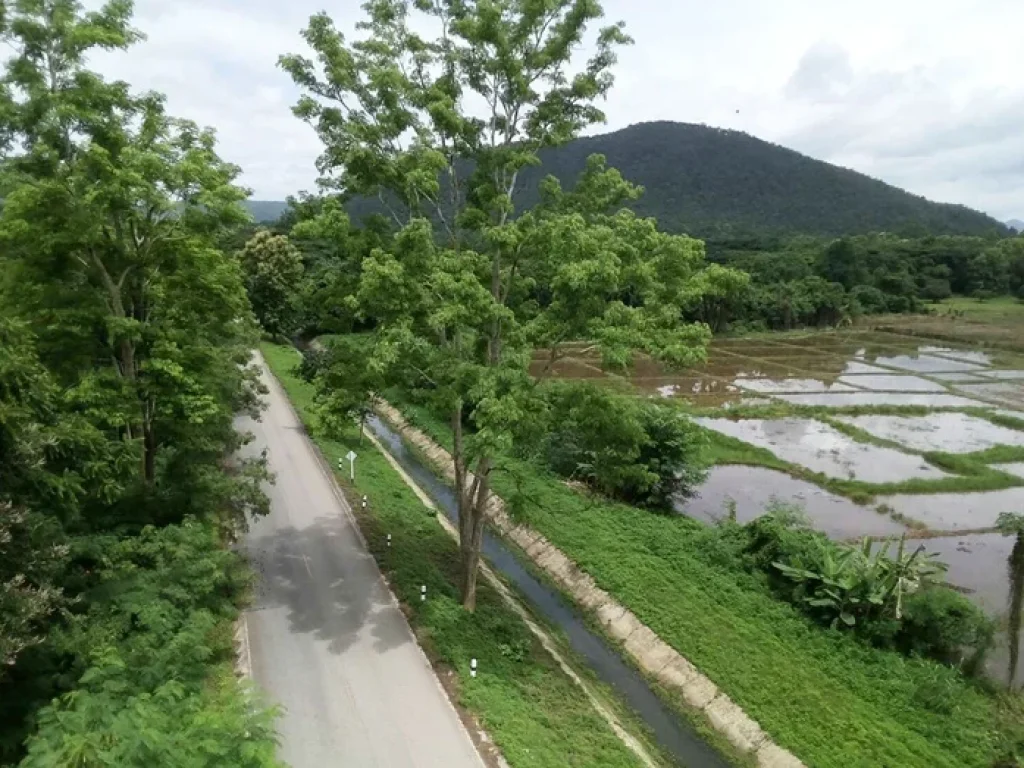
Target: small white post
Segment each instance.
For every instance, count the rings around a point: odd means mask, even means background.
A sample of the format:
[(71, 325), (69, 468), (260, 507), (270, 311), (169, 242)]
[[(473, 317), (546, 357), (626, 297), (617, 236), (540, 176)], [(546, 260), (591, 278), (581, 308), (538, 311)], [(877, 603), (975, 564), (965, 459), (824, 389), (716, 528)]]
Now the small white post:
[(367, 496), (363, 494), (361, 501), (361, 505), (364, 510), (367, 508), (367, 502), (368, 504)]
[(391, 542), (392, 538), (391, 534), (387, 534), (387, 547), (390, 548), (391, 546)]
[(477, 674), (477, 659), (473, 658), (471, 660), (471, 678), (475, 678)]
[(426, 585), (422, 585), (421, 588), (421, 602), (425, 601), (426, 599), (426, 595), (427, 589)]

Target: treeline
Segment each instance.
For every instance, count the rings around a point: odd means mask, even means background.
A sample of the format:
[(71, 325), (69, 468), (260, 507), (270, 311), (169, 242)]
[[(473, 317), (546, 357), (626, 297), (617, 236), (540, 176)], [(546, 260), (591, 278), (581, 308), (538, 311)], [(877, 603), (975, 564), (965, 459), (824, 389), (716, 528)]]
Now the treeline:
[[(859, 315), (926, 311), (929, 304), (957, 294), (984, 298), (1011, 294), (1024, 299), (1024, 237), (994, 238), (955, 236), (907, 238), (886, 234), (871, 234), (828, 240), (806, 236), (783, 238), (769, 236), (710, 239), (706, 244), (709, 260), (750, 276), (740, 281), (722, 272), (690, 316), (705, 321), (716, 331), (783, 329), (805, 326), (831, 326), (842, 324)], [(717, 274), (709, 270), (709, 279)]]
[(257, 333), (238, 262), (223, 250), (245, 215), (236, 168), (218, 159), (212, 133), (168, 115), (158, 93), (135, 94), (124, 82), (108, 82), (84, 65), (93, 50), (125, 48), (139, 37), (130, 26), (130, 3), (114, 2), (88, 14), (73, 0), (7, 4), (1, 36), (12, 53), (0, 82), (0, 126), (5, 152), (0, 171), (0, 530), (0, 763), (28, 766), (266, 766), (275, 764), (271, 716), (234, 677), (233, 625), (250, 578), (241, 560), (225, 546), (251, 515), (266, 510), (259, 484), (266, 475), (263, 461), (230, 460), (241, 441), (233, 426), (236, 413), (256, 410), (259, 382), (248, 363)]

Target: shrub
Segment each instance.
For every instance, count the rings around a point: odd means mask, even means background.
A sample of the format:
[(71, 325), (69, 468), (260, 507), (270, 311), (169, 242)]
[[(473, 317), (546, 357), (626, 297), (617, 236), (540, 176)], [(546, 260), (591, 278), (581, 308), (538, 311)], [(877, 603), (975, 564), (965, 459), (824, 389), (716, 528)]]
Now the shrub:
[(548, 467), (564, 477), (580, 480), (606, 495), (650, 508), (669, 509), (675, 497), (688, 495), (704, 476), (704, 466), (701, 459), (706, 443), (705, 433), (673, 409), (613, 392), (606, 388), (586, 383), (552, 382), (543, 389), (547, 408), (546, 421), (550, 426), (540, 441), (537, 451)]
[(994, 633), (994, 624), (981, 609), (964, 596), (946, 587), (932, 586), (909, 596), (904, 605), (900, 630), (895, 639), (896, 646), (904, 653), (926, 656), (952, 664), (966, 663), (969, 672), (978, 667), (984, 654), (991, 645)]

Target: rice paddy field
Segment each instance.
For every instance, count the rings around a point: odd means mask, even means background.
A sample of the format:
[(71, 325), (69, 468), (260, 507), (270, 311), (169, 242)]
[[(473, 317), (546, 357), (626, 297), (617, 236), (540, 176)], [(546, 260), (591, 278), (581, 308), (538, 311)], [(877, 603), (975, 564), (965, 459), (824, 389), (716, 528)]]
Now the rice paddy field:
[[(967, 319), (965, 308), (945, 316), (880, 318), (877, 326), (825, 332), (783, 333), (713, 340), (705, 362), (682, 371), (667, 371), (650, 360), (639, 359), (627, 373), (611, 374), (581, 348), (551, 366), (546, 375), (603, 382), (675, 405), (710, 432), (714, 466), (695, 497), (677, 502), (677, 511), (711, 523), (733, 509), (740, 522), (757, 517), (775, 500), (802, 506), (810, 524), (837, 540), (907, 535), (948, 564), (948, 580), (997, 618), (1004, 618), (1008, 591), (1006, 563), (1013, 541), (993, 530), (1000, 512), (1024, 512), (1024, 314), (1013, 305), (1005, 312)], [(1003, 679), (1009, 652), (1002, 641), (990, 658), (990, 673)], [(549, 363), (539, 354), (533, 370), (539, 375)]]

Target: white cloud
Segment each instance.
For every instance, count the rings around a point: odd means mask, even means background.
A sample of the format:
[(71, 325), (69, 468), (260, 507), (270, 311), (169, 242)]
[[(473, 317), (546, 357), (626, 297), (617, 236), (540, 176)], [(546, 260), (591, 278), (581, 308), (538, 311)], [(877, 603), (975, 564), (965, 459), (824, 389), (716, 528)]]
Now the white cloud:
[[(1024, 85), (1018, 76), (1024, 67), (1024, 49), (1011, 43), (1010, 31), (1024, 26), (1024, 4), (1016, 0), (862, 0), (856, 3), (814, 0), (718, 0), (714, 3), (605, 0), (608, 19), (624, 19), (637, 44), (621, 53), (617, 86), (605, 106), (609, 130), (646, 120), (664, 119), (706, 123), (742, 130), (828, 161), (851, 167), (934, 199), (969, 204), (1001, 217), (1024, 216)], [(319, 144), (312, 130), (289, 113), (297, 91), (276, 63), (278, 55), (305, 49), (299, 34), (309, 16), (322, 9), (322, 0), (137, 0), (136, 24), (149, 38), (128, 52), (97, 56), (96, 66), (108, 74), (166, 93), (171, 112), (217, 128), (224, 157), (244, 167), (244, 180), (258, 198), (277, 198), (313, 186)], [(360, 13), (354, 0), (327, 8), (342, 31), (351, 31)]]

